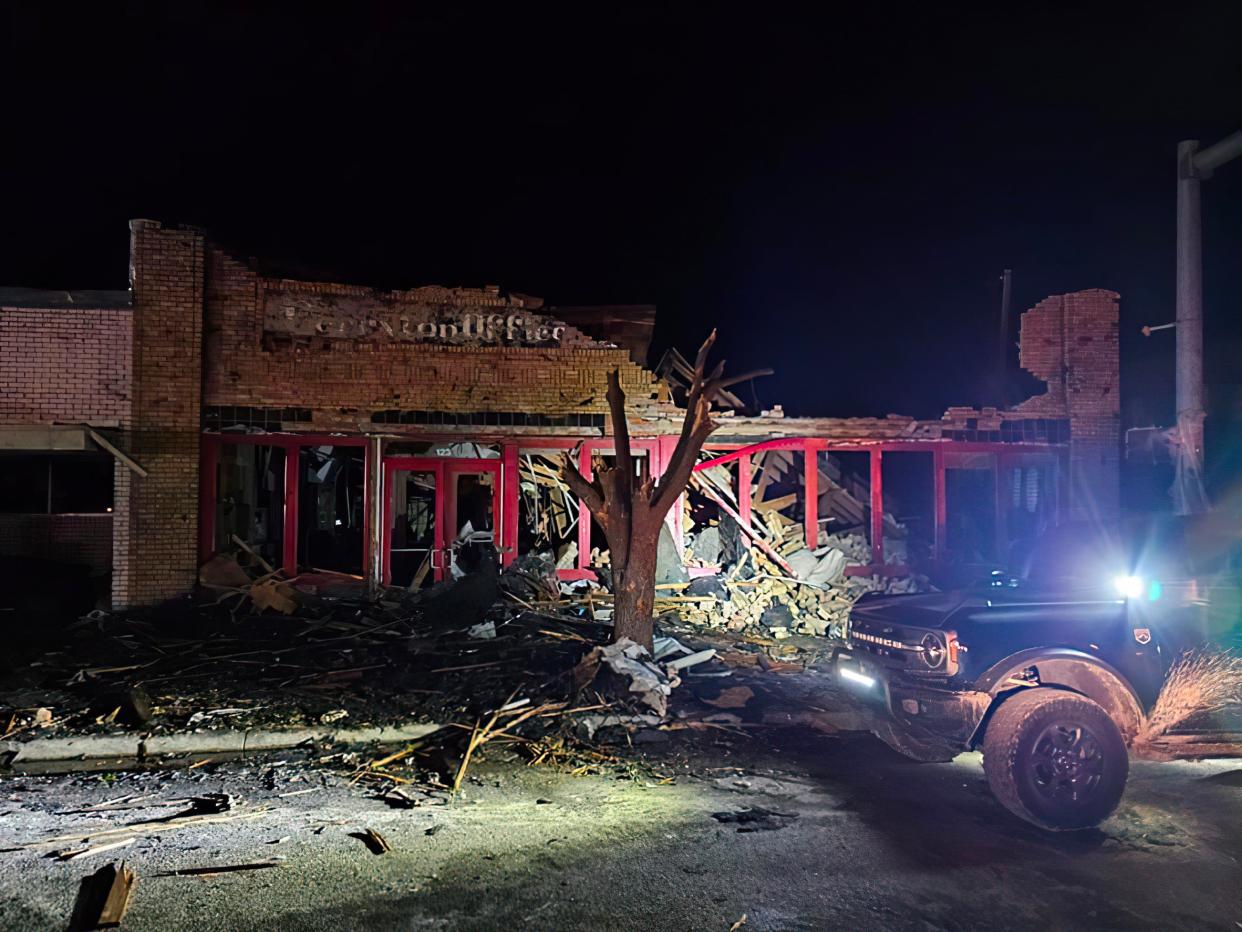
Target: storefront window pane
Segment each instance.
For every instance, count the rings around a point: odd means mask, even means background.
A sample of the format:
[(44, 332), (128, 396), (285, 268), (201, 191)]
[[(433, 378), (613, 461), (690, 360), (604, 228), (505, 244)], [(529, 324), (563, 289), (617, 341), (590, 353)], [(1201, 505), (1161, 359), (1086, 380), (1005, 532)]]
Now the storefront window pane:
[(300, 482), (298, 494), (298, 538), (297, 561), (300, 569), (327, 570), (358, 575), (362, 573), (365, 545), (364, 537), (365, 495), (365, 449), (358, 446), (323, 446), (300, 448)]
[(221, 444), (217, 470), (217, 494), (215, 506), (215, 551), (226, 552), (237, 549), (231, 538), (235, 535), (273, 566), (283, 565), (285, 450), (277, 445)]

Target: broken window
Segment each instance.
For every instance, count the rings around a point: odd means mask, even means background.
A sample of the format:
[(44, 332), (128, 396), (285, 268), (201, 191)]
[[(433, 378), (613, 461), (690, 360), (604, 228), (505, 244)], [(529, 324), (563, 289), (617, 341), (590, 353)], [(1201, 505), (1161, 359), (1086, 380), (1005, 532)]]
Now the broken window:
[(494, 530), (494, 512), (495, 478), (491, 471), (456, 473), (455, 501), (456, 511), (455, 517), (454, 540), (460, 542), (473, 535), (492, 534)]
[(1055, 481), (1055, 464), (1050, 461), (1015, 463), (1007, 467), (1003, 473), (1006, 482), (1005, 497), (1005, 525), (1008, 541), (1012, 543), (1032, 541), (1055, 523), (1056, 496)]
[[(683, 527), (684, 559), (688, 566), (711, 567), (729, 564), (738, 557), (737, 526), (721, 503), (736, 514), (739, 509), (737, 498), (737, 484), (739, 472), (739, 460), (735, 458), (724, 463), (694, 472), (683, 497)], [(703, 459), (709, 460), (713, 457), (705, 452)]]
[(751, 507), (753, 519), (759, 528), (766, 529), (768, 541), (783, 557), (806, 547), (805, 523), (805, 451), (800, 447), (789, 449), (770, 449), (760, 451), (752, 455)]
[(578, 566), (577, 528), (580, 515), (579, 502), (560, 477), (562, 451), (543, 449), (520, 449), (518, 459), (520, 491), (519, 506), (518, 554), (545, 552), (555, 559), (559, 568), (572, 569)]
[(932, 453), (892, 451), (886, 450), (881, 457), (882, 492), (884, 501), (884, 557), (886, 563), (917, 567), (924, 567), (933, 555), (935, 534), (934, 467)]
[(49, 484), (50, 480), (49, 457), (45, 455), (5, 454), (0, 459), (0, 471), (6, 479), (0, 485), (0, 513), (17, 514), (45, 514), (49, 512)]
[(820, 451), (817, 456), (818, 476), (818, 502), (819, 542), (821, 546), (830, 545), (842, 550), (850, 563), (871, 563), (871, 486), (870, 479), (871, 457), (870, 451)]
[(955, 562), (969, 564), (991, 563), (997, 559), (996, 488), (996, 458), (994, 454), (950, 452), (945, 454), (946, 544), (948, 555)]
[(365, 504), (365, 449), (359, 446), (324, 446), (300, 447), (300, 484), (298, 492), (298, 537), (297, 560), (299, 567), (360, 575), (363, 569)]
[(442, 569), (442, 552), (437, 548), (436, 533), (437, 509), (436, 473), (429, 470), (398, 470), (393, 473), (388, 514), (392, 523), (390, 543), (390, 584), (416, 590), (431, 585), (435, 580), (435, 570)]
[(0, 485), (0, 513), (41, 514), (109, 514), (113, 507), (113, 459), (109, 456), (90, 453), (64, 453), (60, 454), (7, 454), (0, 458), (0, 470), (6, 481)]
[(222, 443), (220, 447), (217, 467), (214, 550), (224, 552), (237, 549), (231, 539), (235, 535), (273, 566), (283, 566), (283, 554), (286, 451), (283, 447), (259, 444)]

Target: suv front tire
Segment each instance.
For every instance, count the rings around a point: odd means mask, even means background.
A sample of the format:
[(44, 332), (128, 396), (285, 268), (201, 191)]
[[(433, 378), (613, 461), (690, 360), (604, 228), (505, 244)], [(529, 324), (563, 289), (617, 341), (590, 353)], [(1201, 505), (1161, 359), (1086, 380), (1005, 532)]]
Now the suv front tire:
[(1038, 686), (1024, 689), (1001, 702), (987, 727), (982, 745), (984, 770), (994, 795), (1009, 811), (1042, 828), (1055, 831), (1077, 830), (1097, 826), (1114, 811), (1122, 796), (1128, 775), (1128, 754), (1120, 730), (1101, 706), (1080, 694)]

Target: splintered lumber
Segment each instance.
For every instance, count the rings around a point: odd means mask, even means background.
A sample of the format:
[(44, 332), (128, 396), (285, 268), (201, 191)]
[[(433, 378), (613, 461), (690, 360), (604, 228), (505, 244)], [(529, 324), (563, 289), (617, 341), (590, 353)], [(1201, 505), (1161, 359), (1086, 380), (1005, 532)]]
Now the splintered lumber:
[(276, 571), (264, 558), (234, 533), (231, 537), (232, 542), (251, 556), (264, 570), (269, 575), (273, 575)]
[(792, 574), (793, 570), (786, 561), (769, 543), (747, 526), (735, 510), (728, 505), (714, 490), (708, 488), (704, 485), (700, 485), (700, 489), (707, 497), (711, 499), (737, 523), (741, 531), (757, 546), (788, 573)]
[(369, 828), (361, 832), (351, 833), (351, 836), (357, 838), (363, 842), (374, 855), (381, 855), (392, 851), (391, 846), (383, 836), (373, 829)]
[(250, 590), (250, 598), (261, 611), (270, 608), (287, 615), (296, 611), (298, 607), (298, 602), (292, 594), (293, 590), (286, 584), (280, 583), (274, 580), (268, 580), (253, 584)]
[(74, 850), (63, 851), (57, 854), (57, 859), (63, 861), (71, 861), (103, 853), (132, 845), (136, 839), (132, 837), (118, 841)]
[(69, 926), (70, 930), (88, 930), (114, 928), (119, 927), (127, 911), (136, 879), (135, 873), (122, 862), (118, 865), (109, 864), (82, 880)]
[(795, 492), (777, 498), (753, 503), (753, 509), (761, 513), (777, 512), (782, 510), (797, 502), (798, 496)]
[(161, 873), (156, 876), (191, 876), (210, 877), (222, 874), (279, 867), (283, 866), (283, 861), (268, 860), (264, 861), (240, 864), (208, 866), (202, 867), (178, 869)]
[(193, 815), (144, 821), (114, 828), (90, 832), (79, 831), (26, 843), (20, 847), (29, 848), (69, 842), (87, 842), (93, 840), (111, 840), (128, 835), (143, 835), (160, 834), (192, 826), (250, 820), (264, 816), (272, 810), (268, 806), (248, 811), (206, 815)]

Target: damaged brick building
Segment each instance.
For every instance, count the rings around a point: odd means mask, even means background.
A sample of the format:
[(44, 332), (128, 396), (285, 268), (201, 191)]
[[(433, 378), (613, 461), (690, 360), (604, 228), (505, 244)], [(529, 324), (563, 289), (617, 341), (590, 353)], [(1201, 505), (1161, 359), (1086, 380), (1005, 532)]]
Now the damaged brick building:
[[(661, 473), (680, 430), (677, 357), (648, 366), (654, 307), (559, 308), (496, 288), (425, 287), (393, 292), (268, 276), (196, 232), (140, 219), (131, 223), (131, 289), (124, 292), (0, 291), (0, 554), (89, 566), (114, 607), (156, 603), (192, 589), (201, 563), (240, 542), (286, 573), (330, 570), (377, 584), (425, 585), (452, 572), (456, 543), (470, 535), (492, 539), (505, 563), (532, 549), (552, 552), (565, 578), (588, 576), (607, 558), (589, 515), (554, 477), (561, 452), (578, 448), (583, 467), (610, 448), (604, 380), (615, 367), (630, 401), (631, 432), (642, 470)], [(751, 417), (721, 398), (722, 412), (684, 507), (671, 513), (670, 532), (695, 572), (710, 572), (712, 554), (693, 553), (695, 531), (725, 519), (778, 555), (849, 531), (865, 542), (846, 572), (886, 576), (1002, 562), (1012, 545), (1059, 521), (1117, 514), (1119, 401), (1117, 294), (1092, 290), (1048, 298), (1021, 318), (1021, 364), (1047, 388), (1011, 410), (952, 408), (941, 418), (785, 418), (778, 408)]]

